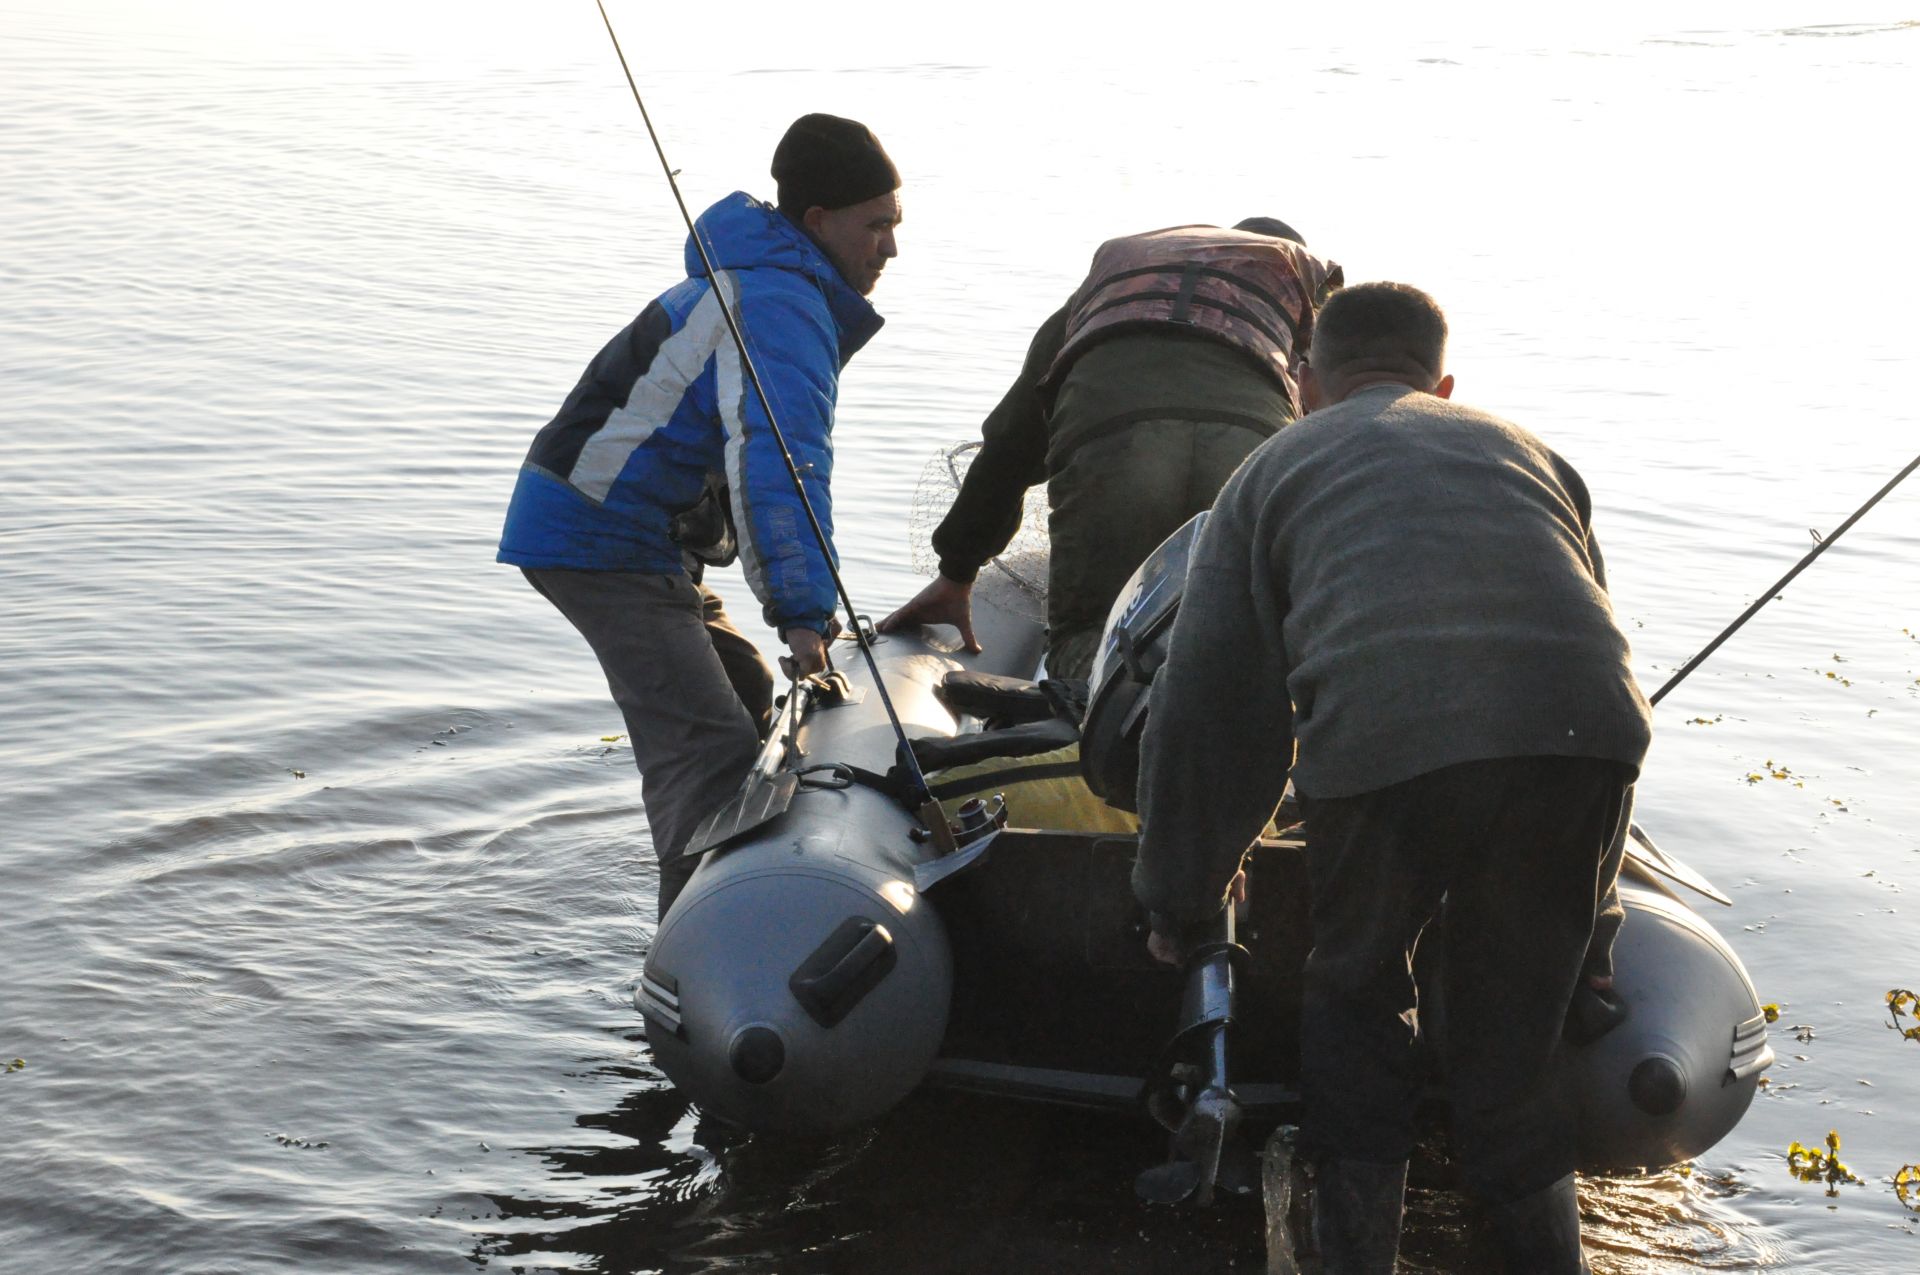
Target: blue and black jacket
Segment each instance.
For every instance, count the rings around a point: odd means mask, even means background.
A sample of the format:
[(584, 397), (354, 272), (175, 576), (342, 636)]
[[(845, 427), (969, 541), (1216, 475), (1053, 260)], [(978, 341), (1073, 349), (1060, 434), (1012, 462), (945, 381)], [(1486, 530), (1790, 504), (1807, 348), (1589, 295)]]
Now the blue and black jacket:
[(711, 474), (727, 482), (746, 578), (773, 628), (804, 626), (824, 632), (837, 600), (825, 557), (811, 532), (761, 405), (746, 377), (719, 306), (722, 295), (733, 308), (816, 515), (831, 544), (831, 433), (840, 369), (879, 329), (883, 320), (799, 227), (772, 207), (738, 191), (705, 210), (695, 225), (718, 274), (709, 279), (691, 238), (685, 251), (689, 278), (657, 297), (595, 356), (555, 417), (533, 440), (508, 510), (497, 560), (523, 567), (667, 574), (683, 570), (681, 552), (669, 536), (670, 519), (699, 502)]

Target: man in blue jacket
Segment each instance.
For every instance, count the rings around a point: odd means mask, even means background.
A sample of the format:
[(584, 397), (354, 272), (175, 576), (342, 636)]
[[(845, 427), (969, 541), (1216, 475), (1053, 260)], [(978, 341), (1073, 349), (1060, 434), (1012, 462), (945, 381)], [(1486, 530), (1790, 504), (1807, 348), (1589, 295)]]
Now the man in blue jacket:
[[(777, 207), (736, 191), (703, 212), (694, 230), (714, 265), (710, 276), (691, 240), (686, 248), (687, 279), (658, 296), (596, 355), (558, 412), (532, 443), (510, 503), (497, 559), (515, 566), (578, 629), (598, 657), (628, 727), (661, 873), (659, 908), (663, 916), (693, 869), (679, 858), (700, 821), (734, 792), (770, 721), (773, 674), (701, 581), (703, 566), (740, 560), (767, 622), (780, 633), (797, 676), (822, 670), (837, 599), (830, 572), (832, 427), (839, 371), (883, 324), (866, 298), (896, 250), (899, 174), (871, 130), (852, 120), (812, 113), (794, 122), (773, 153)], [(725, 321), (721, 306), (732, 308), (827, 543), (817, 540)]]

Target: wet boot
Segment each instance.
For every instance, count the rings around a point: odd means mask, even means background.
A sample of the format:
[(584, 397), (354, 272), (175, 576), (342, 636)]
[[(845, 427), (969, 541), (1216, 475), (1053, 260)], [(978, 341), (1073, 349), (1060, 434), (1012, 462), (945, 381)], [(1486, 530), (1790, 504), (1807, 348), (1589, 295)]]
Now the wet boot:
[(1321, 1162), (1314, 1176), (1312, 1227), (1314, 1243), (1326, 1275), (1393, 1275), (1400, 1236), (1407, 1163), (1384, 1164), (1348, 1159), (1331, 1159)]
[(1498, 1254), (1508, 1275), (1589, 1275), (1589, 1268), (1581, 1248), (1578, 1204), (1573, 1173), (1547, 1187), (1521, 1199), (1485, 1209), (1481, 1216), (1492, 1250)]
[(1577, 989), (1571, 1002), (1562, 1032), (1563, 1039), (1573, 1046), (1586, 1046), (1606, 1035), (1626, 1020), (1629, 1015), (1628, 1005), (1620, 995), (1611, 989), (1598, 989), (1584, 985)]

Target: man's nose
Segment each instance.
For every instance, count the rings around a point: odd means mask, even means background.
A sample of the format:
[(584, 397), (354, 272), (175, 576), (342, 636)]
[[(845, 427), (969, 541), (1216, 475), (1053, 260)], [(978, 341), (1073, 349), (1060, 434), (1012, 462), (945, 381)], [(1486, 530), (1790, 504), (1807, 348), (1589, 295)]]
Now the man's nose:
[(880, 253), (883, 259), (891, 259), (898, 256), (898, 249), (893, 231), (887, 230), (880, 241)]

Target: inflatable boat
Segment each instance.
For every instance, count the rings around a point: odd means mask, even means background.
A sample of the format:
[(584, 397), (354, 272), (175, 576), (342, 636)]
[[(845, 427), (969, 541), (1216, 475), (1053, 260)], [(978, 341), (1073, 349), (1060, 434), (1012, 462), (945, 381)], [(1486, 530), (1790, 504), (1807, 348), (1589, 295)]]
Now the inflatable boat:
[[(1143, 567), (1114, 610), (1084, 714), (1052, 685), (1021, 680), (1039, 666), (1043, 642), (1027, 572), (985, 571), (972, 599), (982, 654), (970, 657), (942, 633), (867, 635), (875, 669), (924, 769), (936, 807), (907, 794), (896, 735), (867, 664), (841, 643), (838, 671), (795, 685), (738, 796), (704, 824), (689, 850), (701, 862), (661, 924), (634, 995), (656, 1063), (703, 1111), (756, 1132), (830, 1134), (876, 1118), (921, 1086), (952, 1087), (1041, 1101), (1144, 1110), (1165, 1123), (1211, 1176), (1221, 1142), (1241, 1119), (1280, 1118), (1296, 1097), (1301, 970), (1311, 944), (1303, 850), (1310, 832), (1279, 817), (1248, 856), (1248, 901), (1222, 919), (1223, 933), (1179, 971), (1148, 957), (1146, 916), (1131, 896), (1132, 818), (1088, 799), (1087, 787), (1131, 790), (1128, 764), (1183, 568), (1177, 537)], [(1761, 1005), (1740, 959), (1694, 907), (1730, 901), (1635, 827), (1619, 883), (1627, 915), (1616, 946), (1616, 987), (1625, 1016), (1594, 1025), (1558, 1059), (1578, 1103), (1583, 1171), (1612, 1174), (1668, 1166), (1699, 1155), (1733, 1129), (1773, 1059)], [(1443, 935), (1422, 942), (1422, 960), (1444, 959)], [(1445, 1024), (1423, 1006), (1423, 1033)]]

